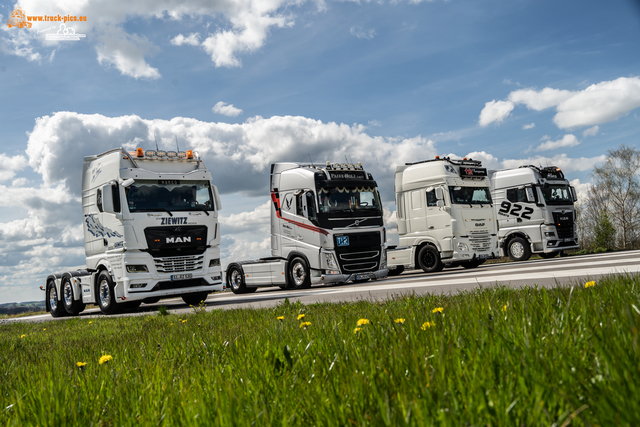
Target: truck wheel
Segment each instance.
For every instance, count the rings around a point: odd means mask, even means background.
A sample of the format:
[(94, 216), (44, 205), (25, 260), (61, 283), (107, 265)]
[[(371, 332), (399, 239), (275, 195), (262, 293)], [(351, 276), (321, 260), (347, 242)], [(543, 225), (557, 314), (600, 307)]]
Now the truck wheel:
[(235, 294), (240, 294), (247, 293), (247, 289), (245, 283), (243, 275), (239, 268), (234, 266), (229, 269), (227, 273), (227, 279), (231, 288), (232, 292)]
[(430, 245), (425, 245), (420, 249), (418, 257), (418, 263), (420, 268), (426, 273), (437, 272), (441, 271), (443, 268), (443, 264), (441, 260), (440, 255), (437, 249)]
[(197, 306), (202, 302), (206, 301), (207, 298), (209, 293), (207, 292), (201, 292), (199, 293), (198, 293), (183, 295), (182, 298), (185, 303), (186, 304), (190, 306)]
[(63, 279), (62, 286), (62, 301), (65, 309), (68, 314), (72, 316), (76, 316), (85, 309), (85, 304), (80, 300), (74, 300), (73, 289), (71, 282), (71, 278), (67, 277)]
[(480, 261), (475, 261), (465, 262), (460, 265), (466, 269), (468, 269), (477, 268), (477, 267), (485, 262), (484, 260)]
[(62, 305), (62, 303), (59, 299), (57, 290), (53, 281), (48, 281), (46, 289), (47, 289), (46, 293), (49, 309), (50, 314), (55, 318), (60, 317), (67, 315), (67, 314)]
[(508, 253), (510, 258), (514, 261), (524, 261), (529, 259), (531, 255), (531, 250), (529, 244), (526, 240), (521, 237), (516, 237), (509, 241), (508, 246)]
[(307, 289), (311, 287), (311, 283), (309, 275), (309, 269), (304, 259), (298, 257), (293, 259), (289, 265), (289, 271), (291, 282), (294, 289)]
[(110, 275), (106, 271), (102, 271), (98, 276), (97, 289), (97, 302), (100, 309), (103, 314), (114, 314), (118, 312), (120, 307), (117, 305), (113, 282)]
[(560, 252), (553, 252), (549, 253), (539, 253), (538, 255), (543, 258), (546, 259), (550, 259), (555, 257)]
[(404, 270), (404, 266), (398, 266), (394, 269), (389, 269), (388, 272), (388, 276), (397, 276), (401, 274)]

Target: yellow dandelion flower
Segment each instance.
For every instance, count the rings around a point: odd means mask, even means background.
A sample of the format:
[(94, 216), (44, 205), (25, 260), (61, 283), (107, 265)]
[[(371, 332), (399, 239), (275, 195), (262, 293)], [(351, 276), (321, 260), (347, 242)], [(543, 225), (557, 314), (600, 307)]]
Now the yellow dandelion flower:
[(369, 320), (365, 318), (362, 318), (357, 321), (357, 326), (361, 326), (363, 325), (370, 324), (370, 322)]
[(311, 322), (302, 322), (299, 327), (301, 328), (305, 328), (311, 325)]
[(277, 320), (281, 321), (284, 320), (284, 316), (279, 316), (278, 315)]
[(170, 323), (170, 326), (174, 325), (172, 324), (174, 323)]
[(94, 322), (92, 321), (87, 322), (90, 324), (91, 324)]
[(590, 282), (586, 282), (584, 286), (586, 287), (584, 288), (587, 288), (592, 287), (596, 285), (595, 281), (588, 281)]
[(187, 321), (186, 319), (184, 320), (182, 320), (182, 322), (183, 324), (188, 322)]
[(405, 320), (404, 318), (397, 318), (399, 319), (395, 319), (395, 323), (404, 324)]
[(509, 305), (505, 304), (502, 308), (502, 311), (505, 312), (507, 311), (507, 306)]
[(300, 314), (297, 316), (297, 320), (299, 320), (305, 317), (305, 314)]
[(432, 310), (432, 313), (442, 313), (444, 310), (444, 308), (442, 307), (437, 307)]
[(46, 331), (46, 328), (43, 328), (43, 331)]
[(435, 324), (435, 323), (427, 321), (428, 322), (424, 322), (421, 327), (422, 330), (426, 330), (436, 325)]
[(24, 335), (23, 333), (20, 337), (21, 339), (26, 337), (25, 333)]
[(114, 359), (113, 358), (111, 355), (102, 355), (99, 360), (99, 364), (103, 364), (108, 362)]
[(354, 333), (356, 334), (359, 333), (362, 329), (363, 328), (357, 327), (354, 329)]
[(87, 365), (87, 362), (76, 362), (77, 367), (82, 368)]

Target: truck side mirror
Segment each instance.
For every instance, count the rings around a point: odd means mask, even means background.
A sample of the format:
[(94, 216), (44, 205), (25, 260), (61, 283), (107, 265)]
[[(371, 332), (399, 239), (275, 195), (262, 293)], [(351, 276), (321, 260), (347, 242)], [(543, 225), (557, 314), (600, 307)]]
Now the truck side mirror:
[(577, 200), (577, 194), (575, 188), (572, 186), (569, 187), (571, 192), (573, 202), (576, 202)]
[(443, 201), (444, 197), (443, 191), (441, 187), (436, 187), (435, 190), (436, 199), (441, 201), (442, 199)]
[(222, 208), (219, 194), (217, 187), (218, 186), (212, 185), (212, 191), (214, 199), (215, 206), (214, 210), (215, 208), (216, 211), (221, 209)]
[(525, 190), (527, 202), (532, 203), (536, 202), (535, 201), (535, 197), (533, 189), (531, 186), (527, 186), (526, 188), (525, 186)]
[(117, 184), (108, 184), (102, 186), (102, 212), (106, 212), (113, 213), (120, 212), (120, 192)]
[(444, 207), (445, 205), (444, 201), (442, 200), (437, 200), (436, 205), (438, 207)]

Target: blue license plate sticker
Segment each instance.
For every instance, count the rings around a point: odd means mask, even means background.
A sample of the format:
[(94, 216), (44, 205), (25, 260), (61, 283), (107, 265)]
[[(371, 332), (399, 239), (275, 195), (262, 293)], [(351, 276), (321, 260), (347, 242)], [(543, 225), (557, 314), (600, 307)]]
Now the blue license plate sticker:
[(337, 237), (337, 246), (348, 246), (349, 244), (349, 236), (341, 236)]

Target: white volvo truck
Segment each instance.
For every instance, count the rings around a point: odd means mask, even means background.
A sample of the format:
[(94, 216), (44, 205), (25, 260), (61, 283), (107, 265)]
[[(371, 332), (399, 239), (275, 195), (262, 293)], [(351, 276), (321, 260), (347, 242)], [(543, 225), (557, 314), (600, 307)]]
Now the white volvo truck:
[(210, 292), (223, 289), (219, 247), (220, 235), (218, 212), (221, 206), (217, 189), (212, 183), (210, 172), (195, 152), (145, 151), (139, 148), (134, 153), (117, 148), (98, 155), (85, 157), (82, 176), (82, 204), (86, 262), (86, 269), (53, 274), (46, 278), (46, 309), (55, 317), (80, 314), (87, 304), (97, 304), (104, 314), (113, 314), (123, 307), (135, 307), (143, 303), (154, 303), (163, 298), (181, 296), (187, 304), (196, 304), (205, 299)]
[(577, 199), (575, 190), (565, 178), (561, 170), (555, 166), (542, 168), (528, 165), (513, 169), (490, 171), (491, 191), (499, 227), (500, 249), (502, 256), (507, 256), (516, 261), (528, 260), (533, 252), (545, 258), (553, 257), (564, 250), (579, 248), (575, 222), (576, 216), (574, 203)]
[(456, 160), (437, 156), (432, 160), (410, 163), (396, 167), (395, 185), (399, 243), (398, 247), (391, 246), (387, 251), (389, 275), (396, 275), (407, 269), (421, 268), (424, 272), (436, 272), (445, 267), (456, 267), (475, 268), (488, 259), (495, 258), (498, 253), (498, 241), (496, 224), (486, 169), (481, 167), (481, 162), (470, 159)]
[(386, 277), (387, 273), (384, 248), (385, 236), (382, 207), (376, 184), (372, 176), (364, 170), (361, 164), (332, 164), (327, 162), (325, 167), (292, 163), (277, 163), (271, 165), (270, 181), (271, 201), (271, 257), (251, 261), (233, 262), (228, 265), (226, 271), (226, 282), (236, 294), (253, 292), (260, 286), (279, 286), (284, 289), (304, 289), (319, 283), (343, 283), (349, 281), (359, 282)]

